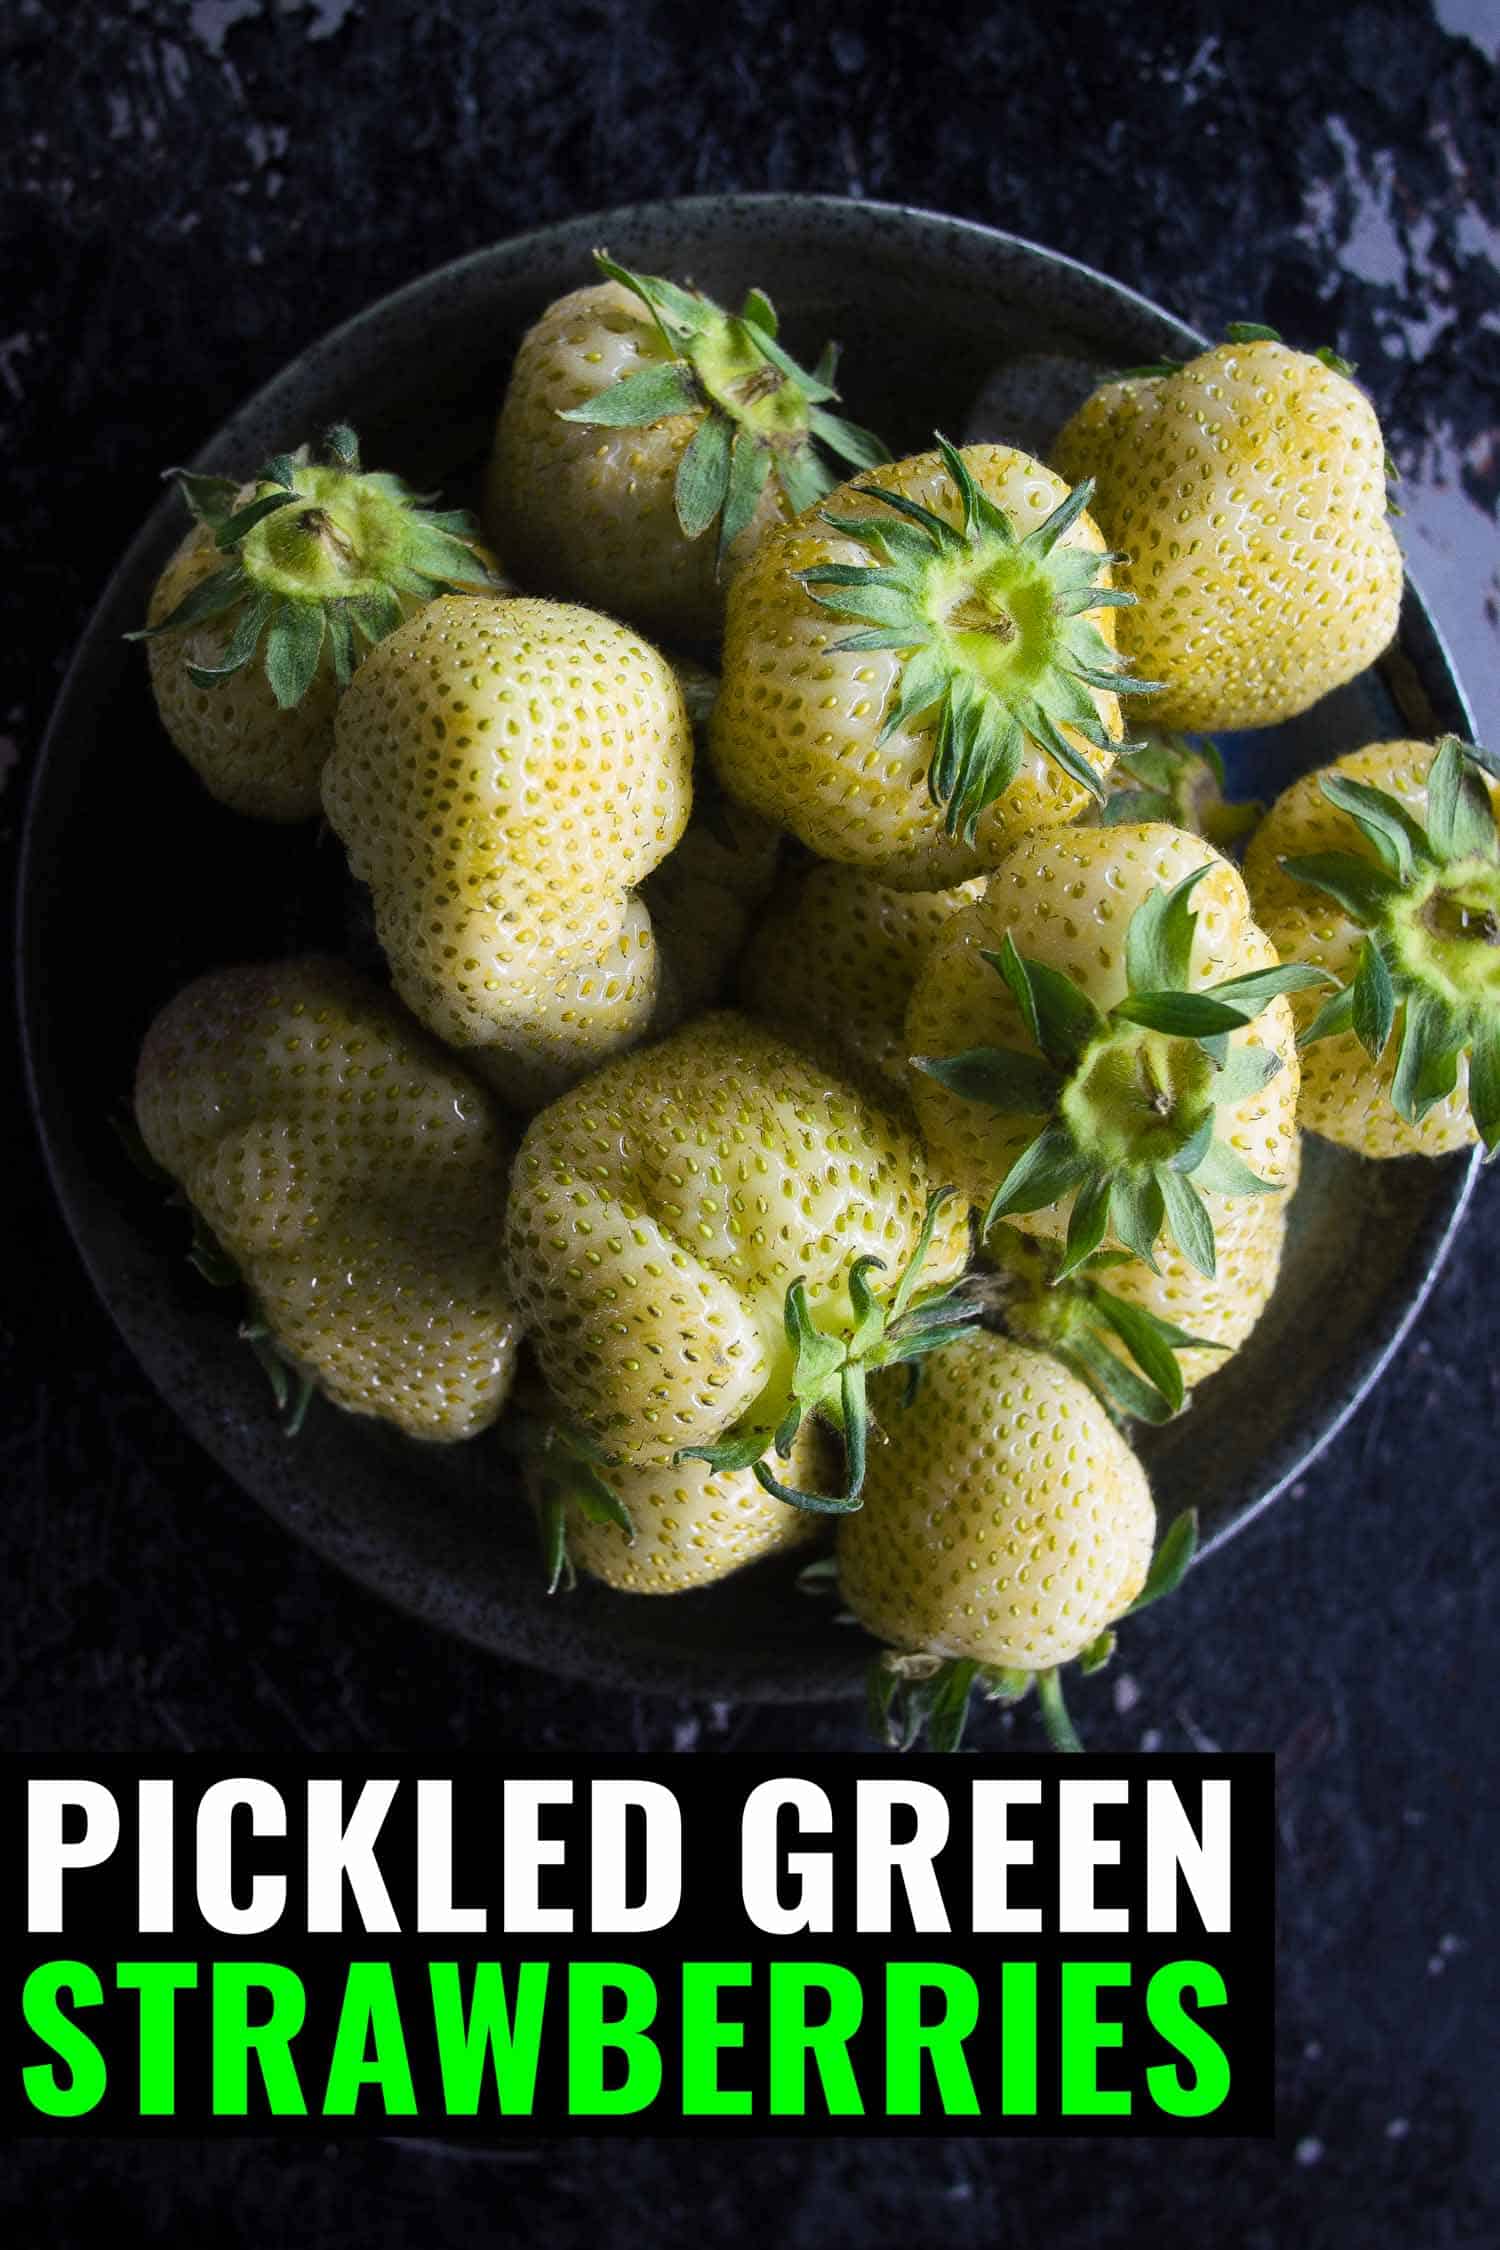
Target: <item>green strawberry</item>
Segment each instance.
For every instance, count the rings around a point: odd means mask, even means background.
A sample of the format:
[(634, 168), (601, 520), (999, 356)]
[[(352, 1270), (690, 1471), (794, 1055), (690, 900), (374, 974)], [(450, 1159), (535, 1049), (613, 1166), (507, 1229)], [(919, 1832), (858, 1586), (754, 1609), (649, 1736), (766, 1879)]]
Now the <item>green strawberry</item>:
[(664, 638), (710, 639), (719, 633), (726, 583), (773, 526), (819, 500), (838, 481), (828, 458), (861, 467), (887, 458), (878, 438), (833, 414), (832, 349), (812, 372), (798, 366), (778, 340), (776, 315), (764, 293), (751, 289), (738, 315), (728, 313), (697, 291), (633, 272), (597, 251), (602, 280), (550, 305), (521, 343), (499, 418), (486, 489), (485, 518), (524, 581), (630, 617)]
[(918, 971), (932, 942), (953, 915), (983, 892), (980, 879), (943, 892), (897, 891), (883, 885), (863, 869), (820, 863), (784, 881), (755, 925), (741, 968), (741, 998), (748, 1012), (832, 1068), (879, 1089), (882, 1100), (899, 1099), (904, 1111), (910, 1102), (904, 1018)]
[(1268, 933), (1285, 957), (1325, 970), (1340, 989), (1319, 1009), (1310, 991), (1295, 1002), (1302, 1038), (1302, 1121), (1313, 1131), (1367, 1156), (1440, 1155), (1482, 1141), (1489, 1155), (1500, 1145), (1500, 760), (1448, 736), (1436, 748), (1403, 739), (1369, 745), (1292, 784), (1267, 814), (1246, 858), (1246, 880)]
[(510, 1151), (489, 1098), (388, 996), (335, 961), (312, 957), (275, 965), (218, 970), (189, 985), (158, 1014), (145, 1039), (135, 1081), (135, 1116), (150, 1156), (174, 1178), (244, 1278), (273, 1346), (343, 1408), (384, 1418), (416, 1437), (447, 1440), (468, 1437), (497, 1418), (511, 1385), (520, 1328), (503, 1264), (502, 1230)]
[(872, 1389), (885, 1443), (871, 1454), (863, 1508), (838, 1525), (838, 1585), (851, 1612), (894, 1655), (875, 1674), (884, 1719), (901, 1686), (922, 1690), (915, 1700), (934, 1747), (955, 1747), (972, 1685), (1013, 1701), (1036, 1679), (1049, 1719), (1065, 1731), (1056, 1668), (1077, 1657), (1102, 1659), (1101, 1636), (1146, 1591), (1157, 1521), (1145, 1472), (1091, 1389), (1049, 1354), (988, 1331), (973, 1331), (930, 1362), (913, 1399), (894, 1376), (881, 1376)]
[[(728, 1013), (702, 1018), (658, 1044), (618, 1058), (532, 1119), (516, 1161), (507, 1228), (509, 1272), (543, 1372), (562, 1409), (610, 1459), (650, 1468), (690, 1451), (718, 1467), (750, 1467), (776, 1497), (791, 1490), (763, 1458), (773, 1447), (785, 1459), (803, 1416), (818, 1415), (847, 1440), (843, 1506), (856, 1504), (863, 1472), (865, 1378), (877, 1367), (944, 1343), (969, 1310), (942, 1290), (967, 1261), (968, 1228), (951, 1209), (939, 1221), (921, 1148), (911, 1130), (744, 1018)], [(927, 1294), (913, 1295), (919, 1269)]]
[(1328, 979), (1312, 966), (1283, 966), (1253, 920), (1241, 876), (1207, 842), (1162, 825), (1036, 832), (1022, 839), (997, 869), (982, 900), (951, 919), (918, 974), (907, 1022), (916, 1106), (931, 1160), (975, 1202), (988, 1202), (986, 1226), (1009, 1216), (1025, 1231), (1066, 1239), (1064, 1274), (1108, 1243), (1150, 1260), (1163, 1229), (1202, 1274), (1215, 1272), (1215, 1226), (1239, 1198), (1278, 1190), (1291, 1166), (1298, 1073), (1287, 992)]
[(1295, 716), (1372, 664), (1396, 633), (1402, 589), (1402, 558), (1388, 521), (1387, 454), (1374, 410), (1335, 355), (1292, 351), (1265, 328), (1240, 326), (1226, 342), (1186, 363), (1135, 372), (1104, 384), (1062, 429), (1050, 456), (1068, 481), (1094, 480), (1093, 513), (1108, 539), (1128, 557), (1120, 578), (1136, 603), (1120, 620), (1120, 647), (1163, 689), (1151, 715), (1164, 727), (1208, 731), (1261, 728)]
[(236, 811), (276, 821), (308, 820), (320, 810), (319, 778), (332, 747), (335, 700), (367, 648), (441, 590), (497, 588), (502, 582), (468, 515), (433, 513), (394, 476), (362, 470), (354, 433), (343, 426), (329, 432), (321, 461), (305, 449), (275, 458), (249, 484), (177, 471), (180, 488), (196, 521), (153, 590), (144, 638), (157, 707), (170, 738), (214, 796)]
[(690, 812), (692, 740), (680, 690), (668, 663), (632, 630), (591, 611), (553, 602), (446, 597), (428, 605), (372, 651), (339, 703), (335, 749), (323, 772), (323, 802), (356, 877), (371, 887), (377, 931), (397, 989), (416, 1015), (515, 1106), (529, 1108), (647, 1033), (658, 1001), (658, 964), (650, 917), (636, 888), (679, 839)]
[(1072, 491), (1042, 464), (1002, 446), (953, 448), (940, 438), (936, 449), (846, 483), (817, 510), (770, 534), (729, 592), (721, 691), (710, 728), (713, 757), (729, 793), (796, 835), (822, 857), (861, 868), (890, 887), (926, 891), (950, 888), (992, 866), (1022, 831), (1070, 821), (1097, 798), (1123, 730), (1118, 698), (1145, 685), (1126, 677), (1114, 652), (1114, 610), (1129, 598), (1111, 587), (1105, 542), (1086, 512), (1088, 486)]

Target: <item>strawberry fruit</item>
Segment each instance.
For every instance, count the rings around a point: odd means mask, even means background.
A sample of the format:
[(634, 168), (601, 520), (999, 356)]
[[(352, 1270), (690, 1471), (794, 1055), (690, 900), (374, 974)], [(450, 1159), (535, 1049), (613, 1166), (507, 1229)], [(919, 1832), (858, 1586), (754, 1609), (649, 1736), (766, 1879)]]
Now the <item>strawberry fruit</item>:
[(1328, 973), (1339, 989), (1314, 1013), (1309, 992), (1302, 995), (1302, 1120), (1309, 1128), (1364, 1155), (1440, 1154), (1481, 1141), (1489, 1155), (1500, 1145), (1500, 917), (1499, 760), (1447, 736), (1435, 749), (1406, 740), (1371, 744), (1294, 783), (1272, 807), (1247, 853), (1246, 877), (1269, 934), (1288, 959), (1313, 964)]
[(1388, 520), (1386, 450), (1374, 409), (1336, 355), (1294, 352), (1266, 328), (1241, 323), (1226, 342), (1180, 366), (1168, 363), (1105, 383), (1064, 426), (1050, 456), (1066, 479), (1094, 481), (1093, 512), (1107, 537), (1126, 557), (1120, 580), (1136, 599), (1120, 621), (1120, 645), (1163, 689), (1151, 715), (1163, 726), (1192, 730), (1258, 729), (1292, 717), (1372, 664), (1396, 633), (1402, 586), (1402, 558)]

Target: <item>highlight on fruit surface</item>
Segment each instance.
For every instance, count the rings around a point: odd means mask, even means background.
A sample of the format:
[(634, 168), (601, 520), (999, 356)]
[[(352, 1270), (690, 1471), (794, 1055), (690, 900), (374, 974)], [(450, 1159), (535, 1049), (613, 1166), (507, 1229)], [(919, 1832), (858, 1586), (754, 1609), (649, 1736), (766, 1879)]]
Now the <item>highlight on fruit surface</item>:
[(886, 1375), (874, 1387), (885, 1443), (871, 1455), (864, 1508), (839, 1523), (837, 1549), (838, 1586), (851, 1613), (888, 1649), (870, 1675), (876, 1716), (889, 1738), (905, 1743), (925, 1723), (933, 1748), (956, 1748), (971, 1689), (1013, 1702), (1036, 1683), (1046, 1716), (1061, 1737), (1067, 1730), (1057, 1669), (1077, 1658), (1093, 1669), (1108, 1658), (1110, 1626), (1140, 1600), (1154, 1597), (1186, 1567), (1191, 1532), (1179, 1532), (1157, 1573), (1151, 1572), (1157, 1520), (1145, 1474), (1128, 1444), (1092, 1391), (1053, 1355), (1011, 1338), (977, 1329), (932, 1362), (913, 1398)]
[(820, 508), (769, 535), (728, 591), (722, 689), (711, 727), (711, 751), (730, 793), (786, 826), (822, 857), (862, 867), (894, 888), (945, 890), (991, 866), (1022, 831), (1067, 822), (1100, 797), (1122, 728), (1120, 697), (1145, 688), (1124, 671), (1114, 651), (1114, 614), (1128, 598), (1109, 582), (1110, 555), (1079, 491), (1030, 457), (997, 445), (955, 449), (942, 439), (935, 449), (850, 480)]
[(1293, 351), (1263, 324), (1240, 323), (1225, 342), (1182, 364), (1166, 361), (1109, 379), (1068, 421), (1048, 456), (1068, 480), (1095, 479), (1093, 512), (1108, 540), (1127, 557), (1120, 576), (1137, 601), (1120, 619), (1121, 646), (1163, 689), (1152, 714), (1162, 725), (1197, 732), (1261, 728), (1295, 716), (1372, 664), (1396, 634), (1403, 581), (1402, 555), (1390, 528), (1386, 448), (1373, 406), (1337, 354)]
[[(983, 1230), (1004, 1218), (1047, 1212), (1071, 1198), (1059, 1280), (1083, 1268), (1108, 1236), (1150, 1266), (1162, 1232), (1207, 1277), (1215, 1272), (1214, 1214), (1205, 1197), (1261, 1196), (1282, 1184), (1255, 1171), (1233, 1144), (1236, 1113), (1259, 1097), (1287, 1064), (1273, 1044), (1233, 1043), (1283, 994), (1330, 980), (1319, 967), (1270, 961), (1205, 985), (1194, 976), (1195, 892), (1223, 863), (1210, 855), (1167, 888), (1148, 887), (1123, 931), (1124, 992), (1101, 1002), (1055, 962), (1021, 952), (1007, 927), (998, 949), (979, 945), (979, 956), (1007, 992), (1026, 1041), (1022, 1046), (974, 1046), (952, 1054), (913, 1054), (913, 1069), (955, 1097), (995, 1113), (1038, 1122), (1014, 1129), (1020, 1146), (990, 1194)], [(1005, 916), (1003, 873), (975, 911), (993, 925)], [(923, 979), (942, 980), (946, 967), (941, 942), (924, 968)], [(1100, 841), (1150, 838), (1152, 830), (1099, 831)], [(923, 986), (919, 984), (908, 1029), (923, 1025)]]
[(1306, 1121), (1313, 1129), (1367, 1154), (1438, 1153), (1478, 1141), (1490, 1157), (1500, 1144), (1500, 758), (1449, 735), (1431, 749), (1407, 741), (1372, 745), (1293, 785), (1269, 813), (1246, 870), (1269, 928), (1289, 957), (1322, 966), (1338, 988), (1301, 1028)]

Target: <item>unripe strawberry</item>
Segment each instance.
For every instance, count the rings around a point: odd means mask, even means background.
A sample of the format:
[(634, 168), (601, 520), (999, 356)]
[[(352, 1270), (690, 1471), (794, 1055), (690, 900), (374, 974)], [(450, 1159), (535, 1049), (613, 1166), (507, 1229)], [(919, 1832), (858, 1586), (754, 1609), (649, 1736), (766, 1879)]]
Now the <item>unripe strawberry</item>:
[[(759, 1560), (805, 1546), (820, 1534), (818, 1515), (768, 1494), (749, 1467), (717, 1468), (698, 1458), (636, 1469), (589, 1458), (566, 1430), (554, 1424), (528, 1446), (525, 1472), (528, 1491), (538, 1514), (555, 1587), (574, 1567), (622, 1592), (669, 1595), (717, 1581)], [(800, 1486), (819, 1491), (835, 1476), (832, 1440), (811, 1418), (802, 1424), (789, 1455), (788, 1475)]]
[(1103, 539), (1085, 512), (1087, 488), (1072, 492), (1043, 465), (1001, 446), (955, 450), (940, 439), (938, 449), (853, 479), (817, 511), (772, 534), (730, 590), (721, 689), (710, 732), (714, 759), (730, 793), (794, 832), (822, 857), (861, 867), (889, 886), (920, 890), (949, 888), (994, 864), (1017, 835), (1032, 826), (1070, 822), (1101, 787), (1122, 730), (1117, 696), (1131, 687), (1113, 655), (1113, 605)]
[(1147, 724), (1136, 724), (1132, 743), (1120, 747), (1106, 781), (1106, 802), (1085, 812), (1082, 820), (1093, 825), (1138, 825), (1158, 821), (1202, 836), (1224, 852), (1238, 851), (1265, 810), (1263, 802), (1227, 800), (1225, 766), (1216, 745), (1208, 738), (1196, 739)]
[(1186, 1393), (1215, 1372), (1246, 1341), (1270, 1300), (1280, 1272), (1290, 1198), (1301, 1166), (1298, 1141), (1282, 1194), (1226, 1200), (1216, 1216), (1214, 1275), (1202, 1274), (1174, 1241), (1157, 1244), (1154, 1265), (1123, 1253), (1097, 1252), (1066, 1278), (1058, 1280), (1063, 1246), (1001, 1222), (990, 1233), (983, 1248), (996, 1273), (995, 1302), (1011, 1337), (1047, 1350), (1084, 1378), (1116, 1415), (1160, 1423), (1181, 1410)]
[(1050, 456), (1065, 478), (1094, 480), (1093, 514), (1126, 559), (1120, 581), (1136, 598), (1120, 622), (1120, 647), (1163, 689), (1151, 717), (1170, 728), (1213, 730), (1260, 728), (1293, 717), (1373, 663), (1395, 634), (1402, 590), (1402, 559), (1388, 521), (1386, 449), (1373, 408), (1340, 360), (1289, 350), (1268, 330), (1245, 327), (1184, 365), (1132, 374), (1103, 385), (1062, 430)]
[(445, 587), (489, 590), (502, 582), (469, 517), (432, 514), (396, 477), (361, 470), (354, 434), (343, 426), (328, 433), (324, 460), (310, 460), (307, 448), (276, 458), (249, 484), (181, 472), (180, 486), (196, 520), (152, 592), (144, 637), (156, 705), (170, 738), (214, 796), (233, 810), (276, 821), (303, 821), (319, 812), (319, 773), (332, 748), (336, 696), (367, 647)]
[(903, 1404), (900, 1378), (884, 1377), (875, 1386), (876, 1410), (886, 1442), (871, 1451), (863, 1508), (838, 1527), (838, 1576), (846, 1603), (870, 1632), (894, 1649), (1032, 1673), (1052, 1669), (1083, 1653), (1143, 1591), (1157, 1523), (1145, 1472), (1101, 1404), (1080, 1380), (1047, 1354), (988, 1331), (975, 1331), (933, 1359), (911, 1404)]
[(239, 1269), (278, 1348), (345, 1409), (383, 1417), (416, 1437), (465, 1438), (495, 1419), (509, 1390), (520, 1330), (504, 1269), (502, 1236), (509, 1149), (488, 1096), (388, 996), (331, 959), (309, 959), (213, 972), (190, 985), (162, 1010), (146, 1036), (137, 1071), (134, 1112), (148, 1151), (175, 1180)]
[(716, 1465), (755, 1466), (767, 1484), (764, 1456), (774, 1440), (785, 1457), (801, 1416), (818, 1414), (849, 1437), (849, 1484), (858, 1495), (865, 1373), (947, 1334), (926, 1301), (911, 1300), (912, 1261), (927, 1250), (923, 1283), (950, 1280), (967, 1260), (967, 1228), (949, 1215), (931, 1232), (928, 1171), (913, 1132), (748, 1020), (728, 1013), (702, 1018), (655, 1046), (618, 1058), (531, 1120), (515, 1165), (507, 1234), (512, 1280), (544, 1374), (562, 1407), (612, 1459), (643, 1468), (708, 1448)]
[(836, 1070), (889, 1090), (906, 1109), (910, 1102), (905, 1017), (916, 975), (930, 945), (954, 913), (982, 893), (979, 879), (945, 892), (898, 891), (881, 884), (864, 870), (824, 863), (784, 881), (757, 922), (741, 971), (741, 997), (748, 1012)]
[(1294, 999), (1303, 1044), (1301, 1119), (1311, 1130), (1367, 1156), (1439, 1155), (1482, 1141), (1491, 1153), (1500, 1142), (1500, 788), (1488, 754), (1449, 737), (1436, 747), (1401, 739), (1369, 745), (1294, 783), (1271, 808), (1246, 854), (1246, 876), (1259, 915), (1283, 956), (1328, 971), (1339, 990), (1323, 1007), (1310, 991)]
[(554, 302), (522, 340), (501, 411), (486, 485), (485, 518), (496, 540), (505, 540), (522, 581), (630, 617), (663, 638), (711, 639), (720, 631), (725, 585), (772, 526), (818, 500), (837, 481), (825, 453), (857, 466), (886, 458), (879, 441), (829, 412), (831, 356), (812, 372), (800, 368), (777, 341), (775, 313), (762, 293), (752, 290), (739, 314), (731, 316), (699, 293), (622, 268), (601, 252), (595, 258), (605, 279)]
[(644, 882), (641, 895), (649, 909), (662, 965), (662, 996), (653, 1027), (662, 1031), (733, 998), (734, 971), (760, 906), (774, 881), (782, 834), (759, 816), (719, 796), (707, 807), (700, 799), (679, 843)]
[(1036, 833), (1023, 839), (999, 866), (981, 901), (950, 920), (920, 970), (907, 1021), (916, 1106), (932, 1162), (977, 1203), (988, 1199), (987, 1226), (1006, 1215), (1025, 1231), (1066, 1239), (1065, 1272), (1109, 1242), (1149, 1260), (1163, 1228), (1202, 1273), (1213, 1274), (1215, 1227), (1238, 1198), (1274, 1192), (1288, 1178), (1298, 1077), (1287, 991), (1327, 979), (1312, 967), (1283, 967), (1254, 921), (1239, 873), (1203, 840), (1158, 824)]
[(678, 685), (667, 662), (630, 629), (590, 611), (552, 602), (448, 597), (428, 605), (370, 654), (339, 704), (335, 750), (323, 773), (323, 801), (356, 876), (370, 887), (378, 933), (398, 991), (421, 1020), (468, 1059), (510, 1103), (530, 1107), (645, 1034), (657, 999), (658, 969), (649, 915), (635, 889), (680, 837), (691, 807), (691, 736)]

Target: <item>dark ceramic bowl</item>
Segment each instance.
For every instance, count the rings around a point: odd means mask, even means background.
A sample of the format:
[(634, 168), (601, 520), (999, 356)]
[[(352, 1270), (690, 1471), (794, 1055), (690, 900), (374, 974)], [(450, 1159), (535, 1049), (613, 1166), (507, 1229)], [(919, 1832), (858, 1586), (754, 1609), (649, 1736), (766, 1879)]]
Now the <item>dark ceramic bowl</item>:
[[(608, 1684), (769, 1700), (841, 1695), (857, 1688), (869, 1644), (792, 1591), (790, 1568), (768, 1563), (725, 1586), (668, 1600), (616, 1595), (592, 1584), (550, 1601), (543, 1592), (527, 1517), (496, 1433), (460, 1448), (421, 1448), (374, 1423), (315, 1408), (297, 1442), (284, 1439), (225, 1302), (184, 1261), (182, 1220), (130, 1168), (110, 1127), (150, 1017), (172, 992), (202, 969), (342, 939), (342, 868), (337, 845), (308, 829), (287, 833), (230, 816), (202, 793), (154, 720), (140, 651), (123, 642), (183, 524), (170, 500), (153, 513), (117, 570), (76, 654), (49, 731), (31, 804), (22, 879), (18, 956), (34, 1100), (57, 1191), (93, 1280), (124, 1335), (187, 1428), (280, 1522), (358, 1578), (418, 1615), (503, 1654)], [(1082, 357), (1104, 370), (1195, 349), (1202, 339), (1147, 302), (1085, 268), (1015, 238), (919, 211), (815, 198), (727, 197), (629, 208), (551, 228), (458, 261), (396, 293), (306, 352), (239, 412), (200, 455), (201, 469), (239, 473), (339, 418), (359, 426), (367, 458), (459, 493), (475, 476), (516, 341), (548, 301), (587, 278), (597, 242), (641, 269), (689, 276), (722, 297), (757, 281), (773, 295), (797, 350), (843, 341), (851, 412), (905, 452), (958, 428), (995, 364), (1038, 350)], [(1277, 1296), (1246, 1348), (1199, 1395), (1191, 1415), (1143, 1443), (1163, 1511), (1196, 1504), (1215, 1549), (1297, 1478), (1377, 1379), (1416, 1313), (1460, 1221), (1473, 1173), (1464, 1161), (1370, 1165), (1312, 1143)], [(1257, 744), (1259, 793), (1350, 747), (1387, 734), (1471, 729), (1460, 689), (1425, 607), (1408, 591), (1398, 646), (1377, 671)]]

